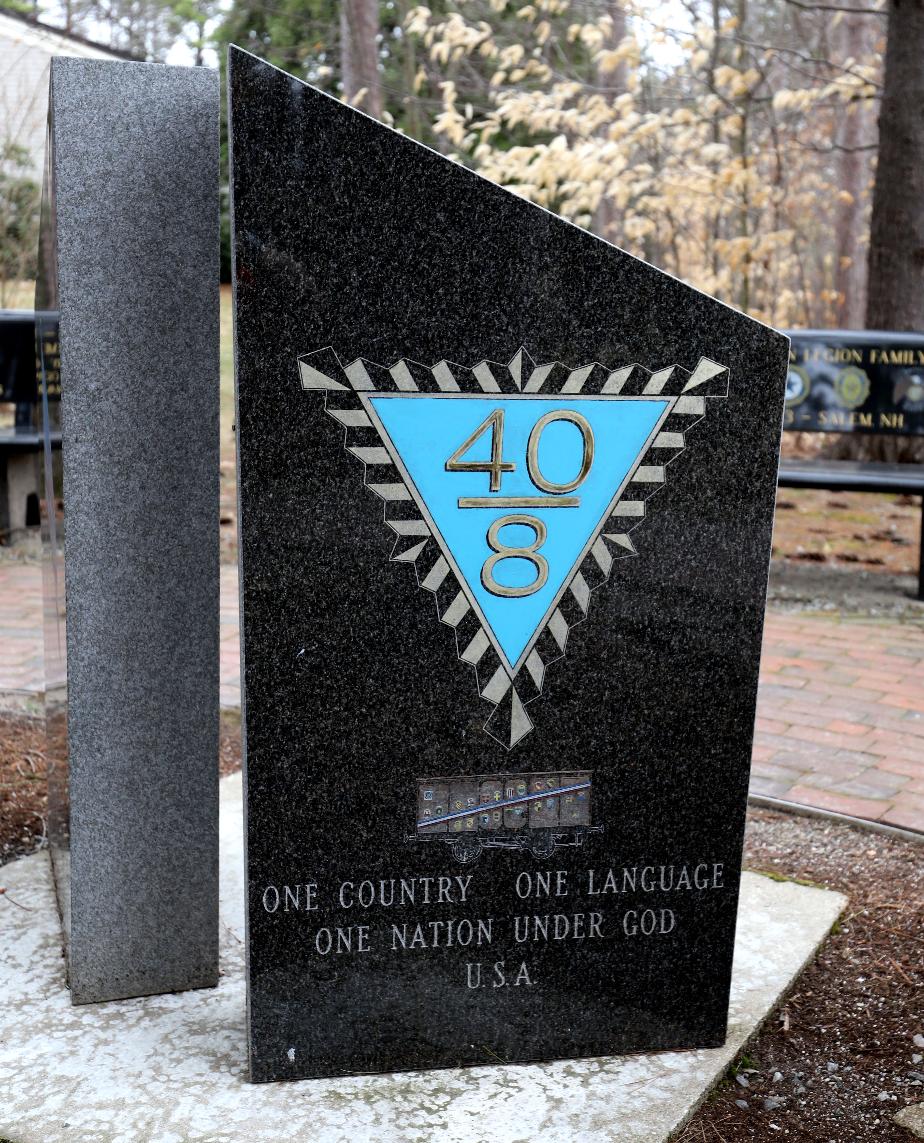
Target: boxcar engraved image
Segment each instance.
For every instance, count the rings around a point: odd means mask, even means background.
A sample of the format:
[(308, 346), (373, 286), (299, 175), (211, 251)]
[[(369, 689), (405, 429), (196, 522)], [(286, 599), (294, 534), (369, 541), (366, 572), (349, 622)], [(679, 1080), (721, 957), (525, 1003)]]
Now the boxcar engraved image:
[(591, 824), (592, 773), (584, 772), (484, 775), (468, 777), (442, 777), (419, 779), (417, 785), (416, 830), (408, 840), (441, 841), (447, 844), (453, 857), (464, 864), (477, 860), (484, 848), (501, 848), (527, 850), (537, 858), (547, 858), (560, 846), (581, 847), (588, 834), (602, 832), (602, 826)]

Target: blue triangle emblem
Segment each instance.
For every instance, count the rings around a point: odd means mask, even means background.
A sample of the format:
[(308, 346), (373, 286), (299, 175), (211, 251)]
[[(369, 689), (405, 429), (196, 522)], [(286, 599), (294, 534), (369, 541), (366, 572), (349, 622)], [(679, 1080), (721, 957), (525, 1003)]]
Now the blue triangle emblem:
[(369, 395), (364, 401), (388, 448), (511, 677), (515, 676), (652, 440), (671, 402), (657, 397), (624, 398), (599, 395), (557, 396), (394, 393)]
[(673, 364), (651, 372), (638, 364), (608, 368), (596, 362), (572, 368), (556, 361), (537, 365), (522, 347), (506, 364), (485, 359), (468, 368), (443, 358), (430, 367), (404, 357), (388, 367), (360, 357), (346, 363), (329, 347), (298, 357), (299, 381), (306, 394), (323, 394), (325, 411), (340, 425), (344, 447), (364, 466), (363, 483), (381, 502), (384, 522), (395, 538), (390, 560), (414, 567), (419, 587), (435, 597), (438, 619), (453, 630), (457, 656), (473, 669), (479, 697), (494, 706), (484, 730), (509, 750), (534, 729), (527, 707), (542, 694), (548, 667), (565, 655), (570, 629), (588, 617), (593, 592), (608, 582), (615, 560), (637, 554), (630, 534), (645, 521), (648, 501), (664, 485), (669, 464), (686, 448), (686, 435), (707, 413), (707, 398), (723, 398), (728, 392), (728, 368), (702, 357), (691, 371)]

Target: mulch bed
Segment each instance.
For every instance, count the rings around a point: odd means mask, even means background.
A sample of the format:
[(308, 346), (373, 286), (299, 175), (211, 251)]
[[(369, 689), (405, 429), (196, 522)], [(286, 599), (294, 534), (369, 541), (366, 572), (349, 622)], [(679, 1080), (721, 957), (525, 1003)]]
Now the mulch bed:
[(44, 840), (47, 805), (44, 723), (35, 719), (0, 715), (0, 865), (17, 856), (37, 848)]
[[(44, 840), (47, 817), (47, 791), (44, 722), (39, 719), (0, 714), (0, 867), (9, 860), (38, 848)], [(223, 776), (240, 768), (240, 721), (236, 712), (222, 713), (219, 747), (219, 769)]]
[(748, 869), (801, 880), (843, 892), (850, 900), (846, 910), (820, 952), (720, 1086), (677, 1137), (677, 1143), (739, 1143), (744, 1140), (781, 1140), (820, 1143), (911, 1143), (911, 1133), (891, 1121), (900, 1107), (924, 1101), (924, 1048), (913, 1040), (924, 1033), (921, 991), (924, 984), (924, 846), (824, 820), (754, 809), (749, 812), (744, 861)]
[(903, 575), (916, 574), (921, 525), (920, 498), (902, 494), (838, 493), (822, 490), (782, 488), (777, 493), (773, 546), (773, 556), (788, 561)]
[[(676, 1143), (739, 1143), (744, 1140), (784, 1140), (802, 1143), (912, 1143), (909, 1132), (891, 1122), (899, 1108), (924, 1100), (924, 1049), (913, 1041), (923, 1033), (921, 991), (924, 980), (924, 932), (921, 909), (924, 898), (924, 849), (921, 845), (823, 820), (752, 809), (749, 814), (744, 864), (750, 869), (840, 890), (850, 898), (847, 910), (814, 961), (717, 1089), (678, 1136)], [(0, 864), (42, 843), (46, 808), (41, 722), (0, 717)], [(239, 724), (232, 714), (222, 719), (220, 769), (224, 775), (240, 768)]]

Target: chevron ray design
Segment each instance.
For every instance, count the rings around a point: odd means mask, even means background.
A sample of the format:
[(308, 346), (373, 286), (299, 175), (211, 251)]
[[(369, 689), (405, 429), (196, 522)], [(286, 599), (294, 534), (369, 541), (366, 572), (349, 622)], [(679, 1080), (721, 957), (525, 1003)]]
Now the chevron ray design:
[[(572, 369), (557, 362), (537, 365), (522, 347), (505, 366), (485, 359), (469, 369), (443, 359), (430, 367), (403, 358), (387, 368), (361, 358), (344, 365), (331, 347), (298, 357), (300, 383), (305, 393), (322, 393), (326, 411), (344, 430), (344, 447), (364, 465), (364, 483), (383, 503), (383, 520), (396, 536), (390, 560), (414, 566), (419, 586), (434, 595), (439, 619), (454, 630), (457, 656), (473, 668), (479, 695), (495, 707), (484, 726), (488, 734), (509, 750), (534, 728), (526, 707), (541, 694), (547, 668), (565, 654), (569, 632), (588, 616), (592, 593), (608, 581), (614, 561), (637, 554), (631, 534), (646, 517), (649, 498), (665, 485), (668, 464), (686, 447), (686, 433), (707, 414), (707, 399), (728, 396), (728, 368), (702, 357), (691, 372), (674, 365), (652, 372), (637, 364), (610, 370), (596, 362)], [(451, 550), (427, 510), (373, 407), (374, 398), (398, 394), (471, 395), (494, 397), (570, 398), (574, 409), (581, 398), (656, 399), (665, 410), (519, 660), (513, 665), (490, 627), (472, 589), (458, 569)]]

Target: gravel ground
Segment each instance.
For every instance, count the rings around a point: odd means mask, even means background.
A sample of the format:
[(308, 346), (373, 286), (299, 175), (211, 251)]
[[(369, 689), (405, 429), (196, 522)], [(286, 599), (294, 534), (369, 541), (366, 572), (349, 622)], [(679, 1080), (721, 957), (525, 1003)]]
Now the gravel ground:
[(677, 1143), (739, 1143), (744, 1140), (781, 1140), (820, 1143), (911, 1143), (913, 1136), (892, 1119), (905, 1106), (924, 1101), (924, 1012), (920, 1001), (924, 977), (924, 846), (830, 821), (751, 808), (744, 852), (746, 868), (840, 890), (850, 898), (846, 911), (817, 956), (729, 1074), (677, 1138)]
[(894, 574), (880, 570), (864, 570), (848, 569), (833, 563), (801, 563), (775, 558), (771, 565), (768, 596), (769, 606), (776, 611), (802, 611), (894, 620), (924, 621), (924, 600), (916, 600), (917, 576), (908, 574)]

